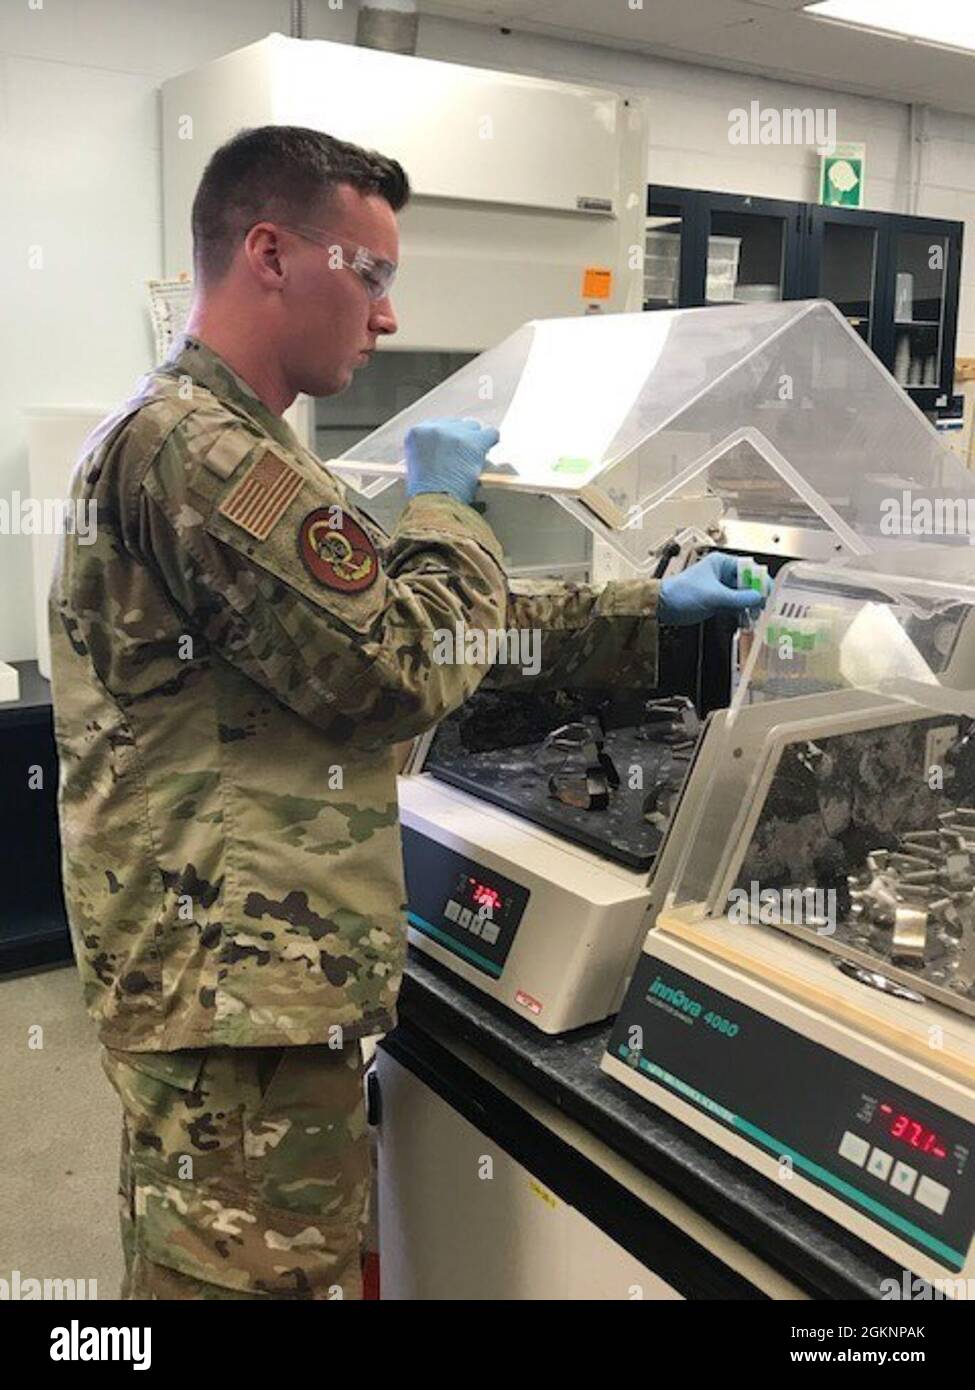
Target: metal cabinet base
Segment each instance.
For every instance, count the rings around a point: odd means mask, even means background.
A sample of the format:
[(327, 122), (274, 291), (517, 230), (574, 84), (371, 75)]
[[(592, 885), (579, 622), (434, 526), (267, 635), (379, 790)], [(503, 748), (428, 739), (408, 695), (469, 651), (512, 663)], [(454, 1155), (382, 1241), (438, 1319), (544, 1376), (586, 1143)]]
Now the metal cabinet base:
[(370, 1089), (370, 1112), (378, 1134), (378, 1215), (381, 1297), (386, 1300), (646, 1300), (802, 1297), (800, 1293), (696, 1214), (683, 1213), (680, 1203), (633, 1171), (588, 1132), (548, 1106), (465, 1044), (422, 1031), (411, 1022), (403, 1024), (378, 1047)]
[(381, 1048), (376, 1059), (382, 1104), (379, 1152), (379, 1221), (381, 1297), (386, 1300), (678, 1299), (681, 1295), (610, 1238), (571, 1205), (556, 1197), (540, 1180), (462, 1116), (412, 1072)]

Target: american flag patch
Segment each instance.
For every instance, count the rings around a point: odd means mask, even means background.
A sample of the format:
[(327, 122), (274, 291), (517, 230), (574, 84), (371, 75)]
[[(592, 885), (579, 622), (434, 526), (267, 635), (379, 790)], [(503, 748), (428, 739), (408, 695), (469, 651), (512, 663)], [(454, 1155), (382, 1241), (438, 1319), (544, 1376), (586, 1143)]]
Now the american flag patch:
[(301, 490), (304, 480), (300, 472), (274, 452), (268, 450), (249, 468), (237, 486), (228, 495), (218, 509), (219, 513), (260, 541), (265, 541), (289, 505)]

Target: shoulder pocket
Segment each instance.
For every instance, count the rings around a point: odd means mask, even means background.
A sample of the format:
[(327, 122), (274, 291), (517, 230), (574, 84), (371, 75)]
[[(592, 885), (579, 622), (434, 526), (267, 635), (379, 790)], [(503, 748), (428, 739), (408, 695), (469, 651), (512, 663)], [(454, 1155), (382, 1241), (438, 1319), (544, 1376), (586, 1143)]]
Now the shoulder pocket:
[(232, 477), (246, 457), (254, 450), (259, 441), (251, 434), (236, 423), (222, 430), (204, 455), (202, 461), (205, 467), (213, 474), (224, 481)]
[(311, 464), (266, 446), (255, 450), (252, 462), (230, 480), (211, 509), (206, 525), (207, 533), (317, 607), (325, 610), (351, 629), (362, 634), (369, 631), (385, 607), (386, 583), (378, 550), (367, 528), (343, 501), (325, 471), (317, 478)]

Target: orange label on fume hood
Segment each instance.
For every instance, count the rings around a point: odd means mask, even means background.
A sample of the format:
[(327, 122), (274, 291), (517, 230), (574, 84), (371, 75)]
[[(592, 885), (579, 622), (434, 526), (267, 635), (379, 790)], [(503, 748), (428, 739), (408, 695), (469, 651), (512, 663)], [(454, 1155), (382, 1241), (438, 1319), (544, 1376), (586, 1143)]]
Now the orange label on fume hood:
[(584, 269), (582, 297), (586, 299), (606, 299), (610, 297), (612, 290), (612, 270), (608, 268), (591, 266)]

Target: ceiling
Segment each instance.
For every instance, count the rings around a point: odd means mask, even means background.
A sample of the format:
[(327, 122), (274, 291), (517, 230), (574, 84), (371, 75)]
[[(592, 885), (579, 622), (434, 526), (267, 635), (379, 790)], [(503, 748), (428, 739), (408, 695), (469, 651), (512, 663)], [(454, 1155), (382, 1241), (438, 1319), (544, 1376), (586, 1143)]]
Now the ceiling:
[(631, 9), (626, 0), (418, 0), (421, 11), (482, 24), (600, 44), (645, 54), (799, 81), (832, 89), (919, 103), (975, 114), (975, 55), (881, 35), (811, 18), (802, 13), (804, 0), (643, 0), (643, 7)]

